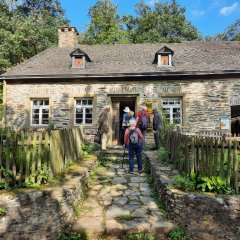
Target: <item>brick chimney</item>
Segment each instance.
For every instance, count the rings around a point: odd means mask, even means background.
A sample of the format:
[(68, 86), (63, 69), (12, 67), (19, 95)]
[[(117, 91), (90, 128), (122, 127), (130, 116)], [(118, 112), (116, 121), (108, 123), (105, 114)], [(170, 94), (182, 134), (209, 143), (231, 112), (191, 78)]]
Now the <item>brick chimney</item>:
[(58, 47), (76, 47), (78, 44), (78, 37), (77, 37), (79, 34), (76, 28), (71, 26), (63, 26), (58, 28)]

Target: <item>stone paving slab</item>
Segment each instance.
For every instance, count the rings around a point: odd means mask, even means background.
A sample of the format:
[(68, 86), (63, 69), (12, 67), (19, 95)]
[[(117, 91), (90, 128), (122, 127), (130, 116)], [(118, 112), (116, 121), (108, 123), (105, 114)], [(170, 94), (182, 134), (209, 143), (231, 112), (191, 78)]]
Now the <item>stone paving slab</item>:
[[(83, 229), (94, 235), (99, 234), (99, 235), (104, 234), (117, 236), (123, 233), (137, 233), (141, 232), (158, 233), (162, 234), (174, 228), (173, 224), (165, 219), (165, 215), (163, 211), (159, 209), (153, 197), (153, 192), (148, 183), (148, 178), (146, 173), (139, 174), (136, 170), (133, 174), (128, 174), (128, 165), (124, 164), (123, 169), (120, 163), (113, 160), (105, 169), (104, 174), (95, 176), (95, 180), (94, 184), (90, 186), (88, 195), (89, 197), (86, 201), (83, 207), (84, 210), (79, 217), (73, 224), (73, 230), (78, 230)], [(104, 182), (103, 175), (111, 179), (107, 182)], [(137, 166), (134, 167), (137, 171)], [(115, 152), (120, 152), (115, 150)]]

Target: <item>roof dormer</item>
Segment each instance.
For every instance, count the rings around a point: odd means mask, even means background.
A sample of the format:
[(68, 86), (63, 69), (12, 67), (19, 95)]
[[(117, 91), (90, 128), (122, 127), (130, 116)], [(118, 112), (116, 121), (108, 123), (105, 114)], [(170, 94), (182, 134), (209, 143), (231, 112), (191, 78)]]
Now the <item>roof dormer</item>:
[(87, 54), (80, 49), (81, 48), (79, 48), (75, 49), (70, 55), (72, 60), (72, 68), (85, 68), (86, 66), (86, 62), (91, 62), (91, 61)]
[(170, 49), (168, 47), (164, 46), (164, 47), (160, 49), (160, 50), (156, 52), (155, 56), (154, 63), (158, 65), (157, 66), (161, 67), (162, 66), (172, 66), (172, 59), (174, 52)]

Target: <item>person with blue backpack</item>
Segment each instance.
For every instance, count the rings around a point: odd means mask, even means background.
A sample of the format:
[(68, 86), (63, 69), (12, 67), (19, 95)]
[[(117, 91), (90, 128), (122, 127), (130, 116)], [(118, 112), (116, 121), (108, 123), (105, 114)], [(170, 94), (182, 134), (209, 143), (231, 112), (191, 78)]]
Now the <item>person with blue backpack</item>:
[(134, 168), (134, 154), (136, 154), (138, 166), (138, 172), (141, 173), (142, 173), (142, 144), (143, 136), (139, 128), (136, 128), (136, 121), (134, 120), (130, 120), (129, 123), (130, 127), (126, 129), (124, 137), (124, 142), (125, 146), (128, 146), (129, 162), (129, 174), (133, 174)]

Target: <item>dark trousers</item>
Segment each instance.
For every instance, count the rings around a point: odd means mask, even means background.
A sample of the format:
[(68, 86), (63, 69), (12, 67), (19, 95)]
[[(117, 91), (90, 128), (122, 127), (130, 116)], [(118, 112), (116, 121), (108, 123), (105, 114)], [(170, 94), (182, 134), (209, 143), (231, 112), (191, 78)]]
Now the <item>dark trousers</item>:
[(147, 130), (144, 130), (140, 129), (141, 132), (143, 136), (142, 143), (142, 147), (144, 150), (145, 145), (145, 141)]
[(154, 139), (156, 147), (156, 149), (159, 149), (160, 147), (160, 131), (155, 131), (154, 134)]
[(129, 168), (130, 172), (133, 172), (134, 168), (134, 153), (136, 153), (137, 160), (138, 166), (138, 171), (142, 171), (142, 143), (140, 142), (136, 144), (129, 144), (128, 148), (129, 154)]

